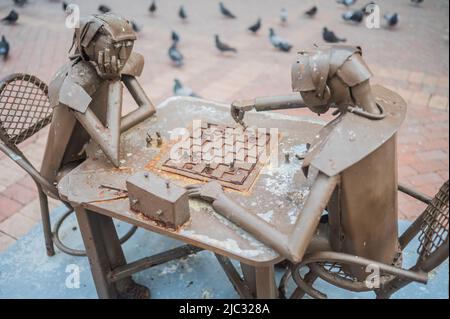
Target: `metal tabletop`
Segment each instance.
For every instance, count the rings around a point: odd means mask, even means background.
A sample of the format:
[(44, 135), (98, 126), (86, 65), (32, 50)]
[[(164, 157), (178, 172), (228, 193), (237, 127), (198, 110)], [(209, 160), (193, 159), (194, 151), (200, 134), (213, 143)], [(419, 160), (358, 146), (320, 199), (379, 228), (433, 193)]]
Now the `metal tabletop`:
[[(211, 101), (186, 97), (172, 97), (160, 104), (155, 115), (122, 134), (121, 138), (120, 167), (116, 168), (110, 163), (99, 148), (93, 143), (87, 147), (88, 159), (61, 179), (58, 188), (62, 198), (75, 206), (81, 206), (90, 211), (109, 216), (151, 231), (159, 233), (240, 261), (251, 266), (264, 266), (273, 264), (282, 259), (275, 251), (261, 243), (252, 236), (216, 213), (208, 203), (193, 198), (189, 201), (191, 220), (176, 230), (163, 227), (139, 214), (130, 210), (126, 194), (100, 186), (107, 185), (126, 190), (125, 181), (134, 172), (145, 170), (153, 171), (182, 186), (200, 182), (176, 174), (159, 171), (155, 164), (168, 148), (171, 134), (179, 128), (189, 127), (194, 120), (198, 120), (235, 126), (229, 114), (229, 106)], [(292, 155), (286, 163), (284, 153), (289, 152), (293, 155), (304, 152), (307, 143), (311, 142), (325, 123), (311, 118), (294, 117), (272, 112), (260, 113), (252, 112), (246, 114), (245, 120), (248, 125), (260, 128), (278, 128), (279, 132), (278, 155), (279, 167), (265, 166), (248, 192), (225, 190), (228, 196), (282, 231), (290, 232), (308, 194), (309, 186), (301, 170), (301, 160)], [(161, 133), (164, 142), (161, 147), (147, 146), (146, 135), (148, 131)]]

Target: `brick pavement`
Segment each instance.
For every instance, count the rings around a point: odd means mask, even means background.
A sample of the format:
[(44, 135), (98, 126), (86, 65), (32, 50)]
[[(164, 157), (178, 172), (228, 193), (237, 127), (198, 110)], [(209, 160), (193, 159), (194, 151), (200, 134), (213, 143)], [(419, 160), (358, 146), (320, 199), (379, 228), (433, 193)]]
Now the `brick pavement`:
[[(373, 82), (382, 84), (400, 93), (408, 103), (408, 115), (398, 137), (399, 180), (429, 195), (433, 195), (449, 176), (449, 122), (448, 118), (449, 98), (449, 41), (444, 39), (449, 22), (448, 1), (426, 1), (419, 9), (409, 5), (409, 0), (379, 1), (382, 12), (395, 11), (400, 12), (400, 25), (394, 30), (371, 30), (345, 23), (339, 18), (344, 9), (329, 0), (308, 0), (300, 2), (295, 0), (266, 1), (250, 0), (245, 1), (225, 0), (226, 5), (239, 17), (234, 21), (224, 19), (218, 12), (217, 1), (189, 0), (158, 1), (158, 13), (151, 18), (147, 11), (150, 1), (136, 0), (131, 2), (116, 0), (104, 2), (114, 10), (139, 23), (143, 28), (135, 49), (144, 54), (147, 63), (140, 81), (155, 104), (172, 95), (172, 81), (176, 77), (203, 97), (220, 101), (286, 93), (290, 91), (290, 67), (296, 51), (287, 54), (275, 51), (268, 42), (267, 29), (270, 25), (283, 37), (292, 42), (296, 49), (309, 48), (315, 43), (321, 43), (321, 28), (326, 25), (351, 43), (362, 46), (368, 63), (375, 74)], [(16, 26), (0, 25), (0, 35), (5, 34), (11, 45), (10, 59), (0, 62), (0, 77), (15, 72), (26, 72), (34, 74), (48, 82), (54, 72), (66, 59), (72, 32), (64, 27), (64, 18), (60, 1), (30, 0), (28, 6), (16, 9), (21, 16)], [(32, 180), (0, 153), (0, 252), (40, 221), (38, 199)], [(176, 30), (181, 36), (180, 49), (185, 57), (185, 65), (180, 69), (172, 68), (167, 56), (171, 30)], [(47, 133), (46, 129), (37, 136), (23, 143), (22, 147), (33, 163), (39, 168)], [(400, 218), (414, 219), (425, 207), (400, 194), (399, 202)], [(217, 32), (224, 41), (237, 47), (239, 52), (235, 55), (221, 55), (213, 47), (213, 36)], [(72, 1), (79, 4), (83, 15), (94, 12), (100, 1)], [(262, 16), (263, 28), (257, 36), (246, 33), (244, 29), (255, 21)], [(176, 12), (182, 1), (190, 17), (187, 23), (179, 22)], [(307, 19), (301, 13), (313, 5), (318, 4), (319, 12), (315, 19)], [(278, 14), (282, 6), (288, 10), (289, 20), (286, 26), (280, 26)], [(6, 15), (12, 7), (9, 0), (0, 2), (0, 16)], [(291, 110), (289, 114), (315, 116), (304, 110)], [(52, 209), (59, 204), (55, 201), (51, 201)]]

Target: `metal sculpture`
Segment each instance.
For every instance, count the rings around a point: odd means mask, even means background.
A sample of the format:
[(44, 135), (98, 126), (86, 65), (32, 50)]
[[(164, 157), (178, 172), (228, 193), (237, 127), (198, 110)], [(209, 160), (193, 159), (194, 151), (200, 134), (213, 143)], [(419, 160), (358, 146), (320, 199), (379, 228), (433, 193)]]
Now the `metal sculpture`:
[[(291, 233), (285, 234), (235, 203), (225, 195), (220, 185), (216, 182), (188, 187), (190, 196), (202, 198), (211, 203), (217, 211), (243, 228), (274, 249), (294, 264), (294, 278), (302, 291), (309, 291), (311, 295), (317, 297), (322, 296), (307, 288), (319, 275), (336, 285), (342, 284), (342, 277), (329, 275), (328, 277), (318, 270), (317, 263), (339, 264), (341, 271), (362, 286), (367, 275), (365, 266), (369, 263), (379, 266), (382, 273), (399, 276), (401, 282), (427, 282), (427, 276), (423, 272), (409, 271), (399, 268), (402, 249), (398, 237), (397, 192), (396, 133), (404, 119), (407, 105), (399, 95), (383, 87), (370, 85), (371, 72), (362, 58), (361, 47), (339, 46), (318, 47), (310, 52), (300, 52), (292, 68), (292, 87), (295, 94), (284, 96), (268, 97), (232, 102), (231, 114), (235, 121), (245, 127), (244, 118), (245, 112), (252, 110), (260, 111), (307, 107), (319, 115), (335, 107), (333, 114), (338, 116), (324, 127), (313, 142), (303, 162), (303, 171), (312, 185), (311, 191)], [(313, 265), (310, 276), (303, 281), (298, 279), (298, 269), (306, 265)], [(318, 226), (323, 223), (326, 227), (325, 238), (333, 252), (321, 252), (326, 245), (320, 245), (324, 234)], [(448, 246), (448, 230), (445, 240)]]
[[(81, 21), (79, 28), (75, 29), (72, 46), (74, 52), (70, 57), (70, 61), (66, 64), (56, 73), (49, 86), (49, 99), (54, 111), (41, 172), (46, 179), (54, 183), (65, 173), (77, 165), (86, 158), (86, 146), (90, 139), (97, 143), (114, 166), (118, 167), (120, 163), (119, 154), (120, 134), (141, 121), (155, 113), (153, 105), (136, 79), (142, 72), (144, 60), (140, 54), (132, 52), (133, 47), (136, 37), (131, 25), (127, 20), (110, 13), (98, 15), (92, 15)], [(140, 108), (122, 117), (122, 98), (123, 84), (127, 88)]]

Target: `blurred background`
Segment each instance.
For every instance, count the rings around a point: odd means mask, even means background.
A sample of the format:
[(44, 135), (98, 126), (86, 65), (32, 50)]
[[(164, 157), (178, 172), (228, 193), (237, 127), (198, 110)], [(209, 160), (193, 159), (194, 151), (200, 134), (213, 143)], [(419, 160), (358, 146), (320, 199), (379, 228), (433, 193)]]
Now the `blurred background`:
[[(322, 32), (325, 26), (348, 44), (361, 46), (366, 61), (374, 73), (373, 83), (382, 84), (398, 92), (408, 102), (408, 116), (399, 134), (399, 180), (404, 183), (429, 195), (434, 195), (448, 176), (449, 157), (448, 146), (449, 133), (448, 108), (449, 84), (449, 2), (445, 0), (425, 0), (418, 4), (408, 0), (375, 0), (380, 10), (381, 28), (367, 29), (365, 22), (347, 21), (342, 17), (347, 11), (359, 11), (369, 2), (359, 0), (348, 6), (332, 0), (279, 0), (275, 1), (247, 0), (224, 0), (223, 4), (236, 18), (226, 17), (219, 9), (219, 0), (156, 0), (153, 12), (149, 10), (153, 4), (151, 0), (70, 1), (78, 6), (82, 16), (99, 12), (101, 6), (134, 22), (137, 31), (135, 50), (145, 56), (145, 66), (140, 82), (155, 105), (178, 92), (174, 92), (174, 78), (179, 79), (182, 85), (204, 98), (229, 103), (234, 99), (290, 93), (290, 68), (297, 51), (325, 43)], [(9, 51), (6, 59), (0, 58), (0, 79), (12, 73), (23, 72), (35, 75), (48, 83), (58, 68), (67, 61), (73, 31), (65, 26), (66, 14), (62, 6), (70, 4), (54, 0), (32, 0), (24, 1), (0, 0), (0, 18), (10, 17), (0, 23), (0, 34), (4, 49), (7, 42)], [(4, 155), (0, 153), (0, 251), (5, 249), (30, 230), (39, 220), (39, 204), (33, 182)], [(39, 168), (45, 145), (47, 129), (28, 141), (21, 146), (34, 164)], [(418, 203), (400, 195), (399, 202), (401, 219), (414, 219), (425, 208)], [(167, 53), (173, 43), (172, 34), (173, 30), (180, 37), (175, 49), (184, 56), (181, 66), (177, 66)], [(269, 28), (273, 28), (277, 36), (293, 47), (285, 53), (273, 45), (275, 38), (269, 39)], [(234, 48), (238, 52), (222, 52), (215, 46), (214, 34), (219, 35), (221, 41)], [(317, 116), (305, 110), (290, 110), (287, 114)], [(261, 27), (255, 34), (247, 29), (256, 23), (261, 17)], [(134, 108), (129, 96), (125, 101), (124, 111)], [(313, 17), (304, 13), (315, 6), (317, 10)], [(184, 10), (185, 20), (180, 17), (180, 6)], [(398, 22), (393, 24), (392, 16), (396, 14)], [(323, 119), (330, 119), (331, 115), (324, 115)], [(18, 15), (11, 15), (11, 9)]]

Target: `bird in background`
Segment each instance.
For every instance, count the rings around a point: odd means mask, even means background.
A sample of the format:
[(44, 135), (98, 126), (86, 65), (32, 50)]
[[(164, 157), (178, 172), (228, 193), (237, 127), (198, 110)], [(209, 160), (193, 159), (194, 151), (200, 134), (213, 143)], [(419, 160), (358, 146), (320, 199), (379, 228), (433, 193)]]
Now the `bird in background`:
[(171, 39), (173, 43), (178, 44), (180, 40), (180, 36), (174, 31), (172, 31), (171, 34)]
[(168, 54), (170, 58), (176, 67), (180, 67), (183, 63), (183, 60), (184, 58), (180, 51), (177, 48), (177, 43), (175, 42), (173, 42), (168, 51)]
[(19, 15), (15, 10), (11, 10), (8, 14), (8, 15), (1, 19), (1, 21), (7, 24), (13, 24), (17, 22), (19, 17)]
[(288, 13), (286, 9), (284, 8), (282, 8), (280, 12), (280, 21), (282, 25), (288, 24), (287, 23), (288, 17)]
[(313, 7), (306, 11), (305, 14), (306, 15), (309, 17), (311, 17), (311, 18), (315, 16), (318, 11), (318, 10), (317, 6), (313, 6)]
[(0, 43), (0, 57), (2, 57), (4, 61), (5, 60), (6, 60), (8, 56), (10, 48), (9, 42), (6, 39), (4, 35), (2, 35)]
[(108, 6), (104, 5), (99, 5), (98, 10), (100, 12), (104, 14), (110, 12), (111, 12), (111, 10)]
[(62, 8), (64, 12), (66, 11), (68, 7), (68, 3), (65, 1), (63, 1), (62, 4)]
[(356, 2), (356, 0), (337, 0), (335, 1), (339, 4), (342, 4), (346, 6), (347, 7), (354, 5)]
[(141, 26), (134, 21), (131, 20), (130, 23), (134, 32), (138, 33), (142, 30)]
[(216, 33), (215, 38), (215, 44), (217, 49), (221, 52), (232, 52), (237, 53), (237, 49), (228, 45), (225, 43), (221, 42), (221, 41), (218, 35)]
[(262, 22), (261, 18), (258, 18), (257, 22), (249, 27), (248, 26), (248, 30), (255, 34), (256, 33), (258, 32), (261, 27), (261, 20)]
[(337, 37), (334, 32), (330, 30), (326, 27), (325, 28), (324, 26), (322, 35), (325, 42), (332, 43), (346, 42), (346, 39)]
[(223, 2), (221, 2), (220, 1), (219, 6), (220, 11), (225, 17), (235, 19), (236, 17), (233, 13), (224, 6)]
[(342, 14), (342, 18), (346, 21), (358, 23), (360, 23), (363, 21), (364, 17), (365, 16), (363, 11), (359, 10), (355, 10), (357, 11), (348, 11)]
[(181, 81), (179, 79), (175, 78), (174, 81), (173, 91), (174, 95), (178, 96), (182, 96), (199, 97), (191, 88), (187, 87), (182, 85)]
[(183, 5), (181, 5), (179, 10), (178, 13), (179, 17), (184, 21), (187, 19), (187, 15)]
[(15, 5), (19, 7), (23, 7), (26, 3), (27, 5), (28, 0), (15, 0), (13, 1)]
[(156, 3), (155, 0), (153, 0), (149, 8), (149, 12), (152, 14), (156, 14), (155, 13), (157, 9)]
[(398, 13), (388, 13), (384, 14), (384, 19), (386, 20), (387, 24), (389, 27), (393, 27), (397, 25), (399, 21)]
[(292, 46), (292, 45), (283, 39), (276, 35), (276, 34), (273, 28), (269, 28), (269, 37), (270, 41), (274, 47), (284, 52), (288, 52), (291, 50)]
[(425, 1), (423, 0), (411, 0), (411, 2), (412, 4), (417, 6), (423, 3)]

